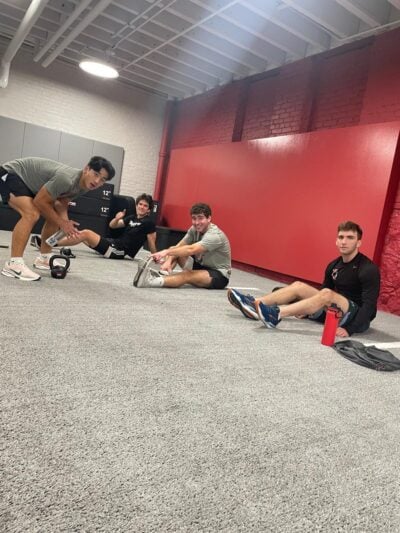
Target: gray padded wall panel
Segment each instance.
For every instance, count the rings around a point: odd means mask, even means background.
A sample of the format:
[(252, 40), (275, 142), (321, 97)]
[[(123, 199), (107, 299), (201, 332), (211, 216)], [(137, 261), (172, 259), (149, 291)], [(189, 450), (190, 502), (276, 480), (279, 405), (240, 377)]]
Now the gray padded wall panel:
[(116, 174), (112, 181), (115, 195), (119, 193), (124, 155), (124, 148), (108, 144), (55, 130), (0, 116), (0, 163), (21, 157), (44, 157), (56, 160), (76, 168), (83, 168), (93, 155), (100, 155), (110, 160), (115, 168)]
[(104, 157), (108, 159), (113, 165), (115, 169), (115, 177), (109, 182), (114, 184), (114, 194), (118, 194), (120, 189), (120, 185), (122, 169), (124, 154), (123, 148), (105, 143), (94, 141), (93, 155), (99, 155)]
[(47, 128), (26, 123), (22, 152), (22, 157), (41, 157), (58, 160), (61, 137), (61, 132)]
[(92, 140), (69, 134), (63, 132), (61, 135), (61, 139), (59, 155), (58, 159), (67, 165), (78, 168), (83, 168), (89, 161), (93, 153), (93, 149), (94, 141)]
[(13, 159), (20, 158), (22, 154), (22, 149), (25, 126), (24, 122), (11, 119), (4, 117), (0, 117), (0, 164)]

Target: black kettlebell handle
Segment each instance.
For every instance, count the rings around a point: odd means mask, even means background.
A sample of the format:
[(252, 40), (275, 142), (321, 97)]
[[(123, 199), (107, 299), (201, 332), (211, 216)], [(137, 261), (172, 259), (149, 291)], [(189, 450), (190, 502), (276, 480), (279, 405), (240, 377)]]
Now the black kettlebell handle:
[(63, 260), (65, 263), (64, 269), (68, 270), (68, 269), (70, 265), (70, 260), (68, 257), (61, 255), (52, 255), (50, 258), (49, 263), (50, 269), (56, 268), (52, 265), (54, 265), (54, 260), (59, 259)]
[[(70, 259), (67, 257), (60, 255), (54, 255), (50, 257), (49, 264), (52, 277), (59, 279), (63, 279), (66, 276), (68, 269), (70, 265)], [(64, 266), (60, 265), (54, 265), (54, 261), (57, 259), (58, 260), (62, 260), (66, 263), (65, 264)]]

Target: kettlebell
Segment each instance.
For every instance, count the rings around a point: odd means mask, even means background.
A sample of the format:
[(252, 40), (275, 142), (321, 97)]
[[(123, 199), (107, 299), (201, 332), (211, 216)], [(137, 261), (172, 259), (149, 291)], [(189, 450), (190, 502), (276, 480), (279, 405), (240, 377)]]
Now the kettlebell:
[[(66, 277), (67, 272), (70, 265), (70, 260), (69, 258), (62, 255), (54, 255), (50, 257), (49, 263), (51, 274), (52, 277), (58, 279), (62, 279)], [(59, 260), (63, 260), (66, 264), (64, 266), (59, 264), (54, 266), (54, 262), (57, 258), (58, 262)]]
[(76, 258), (76, 257), (73, 253), (71, 249), (66, 247), (62, 247), (60, 251), (60, 253), (63, 257), (67, 257), (71, 259), (72, 258)]

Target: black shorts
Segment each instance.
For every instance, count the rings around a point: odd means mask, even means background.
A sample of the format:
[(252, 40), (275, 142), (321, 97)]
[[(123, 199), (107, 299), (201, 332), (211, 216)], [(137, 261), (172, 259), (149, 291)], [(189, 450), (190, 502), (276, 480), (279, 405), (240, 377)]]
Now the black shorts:
[(224, 289), (227, 285), (229, 283), (229, 279), (224, 276), (220, 271), (201, 265), (194, 260), (192, 270), (204, 270), (208, 272), (211, 278), (211, 285), (207, 288), (212, 289)]
[(99, 242), (97, 246), (93, 248), (96, 251), (102, 255), (107, 258), (114, 259), (124, 259), (124, 257), (128, 253), (120, 247), (118, 247), (118, 243), (112, 239), (108, 239), (103, 237), (101, 237)]
[(10, 173), (2, 167), (0, 167), (0, 194), (2, 198), (2, 203), (7, 204), (10, 197), (10, 193), (17, 197), (22, 196), (27, 196), (33, 198), (35, 197), (35, 194), (30, 190), (19, 176), (15, 174)]
[[(354, 318), (359, 310), (359, 306), (354, 302), (352, 300), (348, 300), (349, 306), (348, 310), (339, 321), (339, 326), (342, 327), (349, 324)], [(325, 309), (321, 309), (313, 314), (308, 316), (309, 319), (322, 323), (325, 323), (326, 313)]]

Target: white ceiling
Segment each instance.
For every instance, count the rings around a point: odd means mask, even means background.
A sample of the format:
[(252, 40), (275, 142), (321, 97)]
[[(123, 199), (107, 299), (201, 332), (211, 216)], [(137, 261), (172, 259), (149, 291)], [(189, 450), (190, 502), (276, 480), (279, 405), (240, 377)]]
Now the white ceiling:
[(116, 0), (0, 0), (0, 39), (6, 47), (15, 38), (11, 46), (16, 44), (18, 33), (25, 29), (26, 36), (22, 35), (24, 48), (29, 47), (34, 61), (47, 68), (55, 59), (77, 65), (82, 58), (94, 58), (109, 62), (119, 69), (121, 81), (170, 98), (185, 98), (237, 79), (269, 70), (299, 59), (334, 48), (348, 42), (400, 26), (400, 0)]

